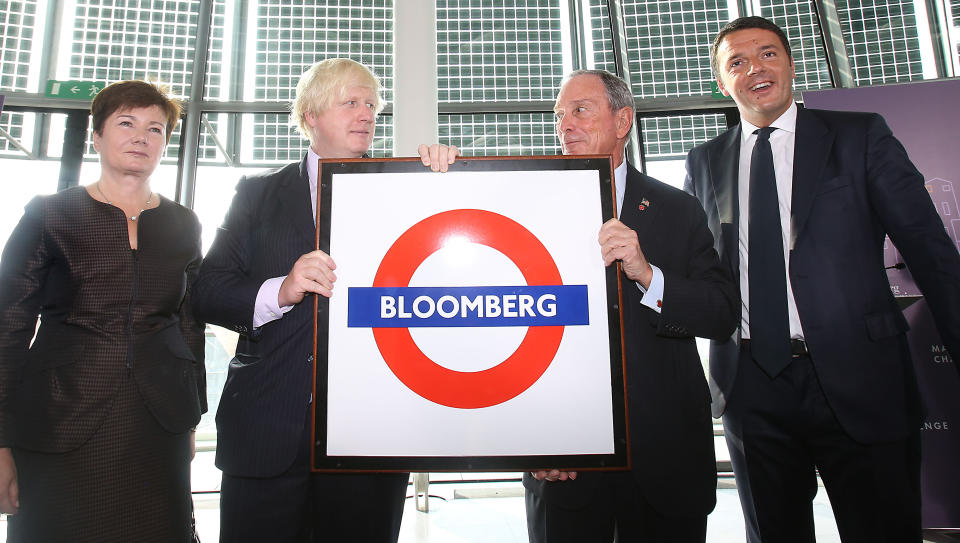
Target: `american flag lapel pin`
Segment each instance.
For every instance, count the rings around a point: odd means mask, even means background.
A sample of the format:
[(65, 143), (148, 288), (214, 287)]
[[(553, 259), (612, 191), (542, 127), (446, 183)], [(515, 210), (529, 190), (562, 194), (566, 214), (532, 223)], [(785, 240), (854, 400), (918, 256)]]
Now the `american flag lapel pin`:
[(648, 199), (644, 198), (638, 206), (638, 209), (641, 211), (645, 210), (646, 208), (650, 206), (650, 203)]

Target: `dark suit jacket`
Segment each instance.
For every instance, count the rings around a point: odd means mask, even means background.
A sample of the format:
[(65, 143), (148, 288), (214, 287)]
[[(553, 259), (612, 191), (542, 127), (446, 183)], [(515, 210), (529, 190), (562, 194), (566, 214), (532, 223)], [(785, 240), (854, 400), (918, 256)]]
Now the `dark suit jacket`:
[[(648, 502), (664, 515), (689, 517), (708, 514), (715, 506), (716, 468), (709, 393), (694, 337), (726, 338), (736, 327), (739, 299), (735, 286), (719, 260), (703, 212), (695, 199), (628, 166), (627, 182), (620, 220), (638, 233), (639, 244), (649, 262), (659, 267), (664, 275), (662, 314), (641, 304), (643, 294), (632, 280), (622, 277), (624, 335), (631, 461), (633, 473)], [(603, 476), (584, 472), (575, 481), (555, 482), (535, 481), (526, 473), (523, 482), (528, 489), (565, 507), (578, 507), (591, 499)], [(648, 200), (644, 210), (639, 209), (642, 200)]]
[[(144, 401), (161, 426), (173, 433), (182, 433), (195, 426), (206, 409), (203, 324), (195, 321), (189, 307), (189, 286), (200, 264), (200, 225), (192, 212), (164, 198), (158, 207), (141, 213), (138, 225), (138, 251), (130, 250), (126, 219), (121, 210), (91, 198), (84, 187), (75, 187), (50, 196), (38, 197), (31, 201), (4, 249), (0, 271), (0, 401), (0, 447), (16, 447), (45, 452), (66, 452), (83, 444), (99, 428), (112, 406), (122, 379), (131, 374)], [(41, 323), (31, 344), (39, 314)]]
[(254, 331), (252, 322), (257, 294), (264, 280), (286, 275), (300, 256), (314, 250), (315, 231), (305, 159), (278, 170), (245, 177), (240, 180), (231, 206), (204, 261), (195, 288), (194, 308), (199, 318), (238, 332), (240, 336), (235, 357), (230, 364), (217, 415), (218, 441), (216, 464), (220, 469), (234, 476), (265, 477), (278, 475), (291, 466), (302, 444), (313, 379), (313, 301), (309, 296), (282, 317)]
[[(868, 443), (901, 438), (917, 430), (918, 407), (912, 365), (904, 336), (908, 326), (890, 291), (883, 260), (884, 235), (889, 235), (899, 249), (930, 306), (949, 352), (960, 354), (960, 256), (948, 237), (925, 189), (923, 179), (880, 115), (804, 109), (798, 111), (793, 170), (791, 255), (789, 273), (806, 342), (826, 397), (843, 427), (857, 441)], [(738, 231), (738, 170), (740, 135), (739, 125), (688, 153), (686, 189), (702, 202), (722, 260), (734, 278), (739, 278)], [(721, 416), (732, 389), (738, 362), (739, 330), (731, 339), (712, 343), (710, 367), (715, 416)]]

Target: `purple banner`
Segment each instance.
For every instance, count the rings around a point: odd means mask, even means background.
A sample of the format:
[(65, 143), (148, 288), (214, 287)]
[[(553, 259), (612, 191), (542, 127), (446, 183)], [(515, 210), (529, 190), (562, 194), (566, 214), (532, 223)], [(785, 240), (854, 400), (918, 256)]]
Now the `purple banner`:
[[(900, 301), (911, 327), (908, 336), (925, 412), (922, 427), (923, 528), (960, 528), (960, 385), (960, 378), (940, 338), (928, 308), (896, 248), (887, 237), (884, 256), (891, 288)], [(960, 249), (960, 160), (960, 136), (956, 130), (960, 125), (960, 108), (951, 106), (960, 102), (960, 80), (945, 80), (896, 85), (803, 92), (806, 107), (823, 109), (876, 112), (883, 115), (896, 137), (903, 143), (912, 161), (924, 176), (926, 186), (943, 222), (948, 235)]]

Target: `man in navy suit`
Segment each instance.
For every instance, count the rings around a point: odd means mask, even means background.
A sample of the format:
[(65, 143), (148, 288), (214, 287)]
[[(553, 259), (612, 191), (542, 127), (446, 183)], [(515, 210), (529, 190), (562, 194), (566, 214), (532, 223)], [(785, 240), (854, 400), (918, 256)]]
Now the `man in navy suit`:
[[(336, 279), (335, 264), (326, 251), (314, 250), (318, 159), (363, 157), (371, 144), (381, 103), (379, 79), (365, 67), (348, 59), (328, 59), (313, 66), (299, 78), (292, 114), (311, 143), (304, 160), (277, 170), (240, 179), (230, 208), (203, 263), (194, 291), (196, 315), (202, 320), (240, 333), (235, 359), (231, 361), (217, 416), (218, 440), (216, 466), (222, 470), (220, 535), (223, 542), (397, 541), (409, 474), (314, 474), (309, 467), (313, 369), (313, 295), (330, 296)], [(423, 156), (424, 164), (446, 171), (446, 156)], [(456, 147), (441, 150), (455, 157)]]
[(960, 256), (948, 237), (924, 187), (924, 180), (880, 115), (800, 109), (793, 100), (794, 65), (786, 35), (775, 24), (755, 16), (729, 22), (716, 37), (710, 56), (721, 92), (735, 99), (742, 123), (688, 153), (686, 189), (702, 202), (721, 257), (739, 283), (742, 302), (740, 327), (730, 339), (712, 342), (710, 366), (714, 416), (722, 415), (750, 542), (815, 542), (811, 501), (817, 491), (817, 470), (829, 495), (843, 542), (921, 541), (919, 458), (920, 404), (905, 334), (908, 326), (889, 288), (882, 256), (884, 237), (890, 235), (928, 301), (949, 352), (960, 355)]
[(634, 100), (627, 83), (614, 75), (597, 69), (571, 73), (562, 87), (555, 103), (556, 127), (564, 155), (609, 154), (613, 156), (618, 218), (607, 221), (599, 231), (600, 254), (606, 265), (621, 264), (625, 363), (632, 471), (572, 473), (555, 469), (524, 474), (528, 533), (531, 543), (609, 543), (613, 541), (678, 542), (702, 543), (706, 536), (706, 518), (715, 505), (716, 469), (708, 390), (694, 336), (726, 338), (736, 327), (737, 299), (735, 286), (720, 262), (702, 210), (694, 198), (639, 172), (625, 161), (624, 150), (634, 119)]

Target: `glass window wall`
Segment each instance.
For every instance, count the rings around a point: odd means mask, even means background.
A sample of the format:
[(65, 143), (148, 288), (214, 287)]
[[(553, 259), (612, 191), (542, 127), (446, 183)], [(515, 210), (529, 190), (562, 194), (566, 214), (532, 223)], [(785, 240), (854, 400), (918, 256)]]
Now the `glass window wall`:
[(923, 62), (920, 45), (916, 6), (914, 0), (837, 0), (836, 4), (851, 66), (857, 86), (909, 81), (923, 78)]
[(439, 138), (441, 142), (450, 145), (456, 145), (464, 156), (552, 155), (561, 154), (555, 131), (552, 113), (535, 113), (441, 115), (439, 119)]

